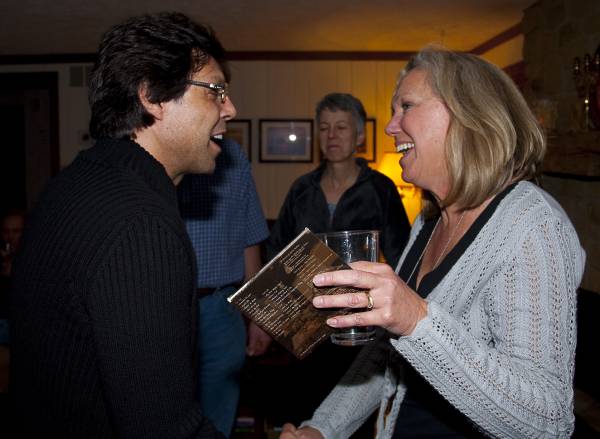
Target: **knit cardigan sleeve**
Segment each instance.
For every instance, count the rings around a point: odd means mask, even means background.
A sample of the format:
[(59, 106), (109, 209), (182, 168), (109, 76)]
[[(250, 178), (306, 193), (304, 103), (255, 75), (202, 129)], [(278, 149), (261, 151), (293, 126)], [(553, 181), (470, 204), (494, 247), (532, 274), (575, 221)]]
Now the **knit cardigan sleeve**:
[(319, 430), (326, 439), (345, 439), (351, 436), (377, 408), (385, 391), (384, 387), (386, 366), (390, 352), (390, 346), (386, 337), (382, 337), (363, 348), (350, 368), (337, 385), (317, 409), (311, 419), (302, 423), (301, 426), (310, 426)]
[(91, 321), (98, 359), (98, 365), (106, 402), (118, 437), (136, 438), (221, 437), (202, 414), (194, 394), (196, 389), (193, 362), (193, 309), (194, 274), (193, 263), (182, 244), (181, 234), (174, 231), (173, 225), (156, 216), (138, 215), (117, 229), (107, 243), (108, 248), (93, 275), (87, 292), (85, 305)]
[[(542, 191), (529, 183), (521, 182), (501, 203), (492, 217), (450, 271), (428, 296), (428, 316), (419, 322), (411, 335), (389, 339), (389, 345), (406, 360), (447, 400), (470, 419), (485, 435), (510, 438), (537, 437), (570, 437), (574, 427), (572, 384), (576, 336), (576, 292), (582, 277), (585, 257), (574, 228), (558, 204)], [(326, 439), (348, 438), (372, 410), (375, 399), (381, 399), (377, 438), (388, 438), (392, 436), (406, 390), (401, 368), (394, 355), (386, 356), (383, 342), (364, 348), (348, 373), (317, 410), (310, 421), (303, 423), (318, 429)], [(420, 216), (415, 222), (407, 248), (401, 258), (400, 265), (423, 224)], [(378, 361), (389, 361), (384, 375)]]
[(492, 220), (451, 272), (429, 297), (428, 316), (419, 323), (411, 335), (392, 340), (393, 346), (453, 405), (472, 420), (486, 434), (497, 437), (570, 437), (574, 427), (572, 383), (576, 337), (576, 290), (581, 279), (585, 257), (572, 226), (560, 208), (550, 206), (547, 200), (521, 193), (521, 199), (510, 200), (515, 205), (502, 221)]

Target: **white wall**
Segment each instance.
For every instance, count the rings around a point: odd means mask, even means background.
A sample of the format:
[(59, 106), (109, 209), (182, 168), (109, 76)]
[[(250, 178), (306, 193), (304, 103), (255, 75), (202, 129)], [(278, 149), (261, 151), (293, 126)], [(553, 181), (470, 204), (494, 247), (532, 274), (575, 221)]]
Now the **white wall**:
[[(390, 116), (391, 97), (398, 74), (405, 65), (406, 61), (237, 61), (230, 64), (232, 75), (231, 96), (238, 110), (238, 119), (252, 119), (252, 169), (266, 218), (275, 218), (290, 186), (295, 179), (316, 166), (318, 141), (314, 139), (314, 164), (288, 163), (259, 163), (259, 118), (313, 118), (315, 104), (326, 94), (332, 92), (345, 92), (353, 94), (363, 102), (368, 116), (376, 118), (377, 124), (376, 142), (377, 162), (381, 160), (384, 152), (393, 151), (393, 141), (384, 134), (384, 127)], [(483, 57), (501, 67), (509, 66), (522, 60), (523, 36), (518, 36), (486, 52)]]
[[(393, 143), (384, 133), (384, 127), (390, 116), (390, 101), (397, 76), (404, 65), (405, 61), (235, 61), (230, 63), (232, 73), (231, 96), (238, 110), (238, 119), (252, 119), (252, 168), (266, 218), (275, 218), (287, 191), (294, 179), (314, 168), (318, 159), (316, 138), (313, 143), (314, 153), (313, 163), (258, 163), (259, 118), (313, 118), (316, 101), (329, 92), (348, 92), (358, 97), (363, 103), (369, 117), (375, 117), (377, 122), (376, 143), (376, 153), (378, 162), (385, 151), (393, 151)], [(56, 71), (59, 75), (58, 93), (59, 105), (59, 139), (61, 168), (69, 164), (78, 152), (90, 144), (82, 140), (82, 135), (87, 132), (90, 113), (87, 101), (87, 87), (69, 85), (71, 68), (88, 64), (50, 64), (46, 65), (0, 65), (0, 72), (21, 72)], [(503, 68), (521, 60), (522, 37), (516, 37), (482, 55)]]
[(380, 159), (384, 151), (393, 151), (393, 143), (384, 133), (384, 125), (390, 115), (390, 100), (397, 75), (405, 63), (401, 61), (301, 61), (295, 62), (275, 61), (240, 61), (231, 63), (232, 78), (231, 89), (232, 99), (238, 110), (238, 118), (252, 120), (252, 168), (265, 213), (268, 218), (275, 218), (291, 183), (299, 176), (314, 168), (318, 161), (317, 147), (317, 139), (313, 138), (314, 163), (259, 163), (259, 118), (313, 118), (315, 104), (326, 94), (332, 92), (345, 92), (353, 94), (361, 100), (369, 117), (374, 117), (377, 121), (376, 146), (377, 158)]

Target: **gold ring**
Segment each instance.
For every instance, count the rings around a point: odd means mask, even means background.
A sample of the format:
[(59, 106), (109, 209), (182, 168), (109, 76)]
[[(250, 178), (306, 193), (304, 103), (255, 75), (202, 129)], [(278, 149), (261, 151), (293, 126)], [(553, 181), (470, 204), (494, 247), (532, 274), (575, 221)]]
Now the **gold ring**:
[(373, 298), (372, 297), (369, 293), (369, 292), (364, 293), (366, 294), (368, 302), (367, 306), (367, 310), (372, 310), (374, 306)]

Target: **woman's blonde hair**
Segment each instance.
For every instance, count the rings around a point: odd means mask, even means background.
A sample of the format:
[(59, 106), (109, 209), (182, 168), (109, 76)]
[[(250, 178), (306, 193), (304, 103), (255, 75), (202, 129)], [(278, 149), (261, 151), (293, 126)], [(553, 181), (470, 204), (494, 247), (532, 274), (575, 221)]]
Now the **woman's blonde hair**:
[(428, 83), (436, 95), (442, 100), (450, 114), (450, 121), (445, 147), (447, 164), (451, 182), (450, 192), (441, 203), (441, 208), (455, 203), (463, 209), (476, 207), (514, 181), (534, 179), (538, 173), (546, 150), (545, 139), (541, 129), (523, 97), (511, 79), (499, 68), (472, 54), (454, 52), (431, 46), (421, 51), (411, 59), (400, 75), (398, 85), (411, 70), (418, 69), (426, 72)]

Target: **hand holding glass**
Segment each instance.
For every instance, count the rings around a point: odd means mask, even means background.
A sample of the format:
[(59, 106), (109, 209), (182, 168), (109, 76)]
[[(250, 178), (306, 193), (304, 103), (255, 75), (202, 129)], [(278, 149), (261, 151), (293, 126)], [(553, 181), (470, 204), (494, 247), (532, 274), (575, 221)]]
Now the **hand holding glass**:
[[(373, 230), (359, 230), (355, 231), (345, 231), (316, 234), (325, 244), (341, 257), (345, 263), (349, 263), (357, 261), (363, 261), (378, 262), (379, 256), (379, 231)], [(338, 329), (335, 333), (331, 335), (331, 341), (335, 344), (346, 346), (353, 346), (362, 345), (367, 343), (375, 338), (375, 329), (372, 327), (352, 327), (350, 328)]]

